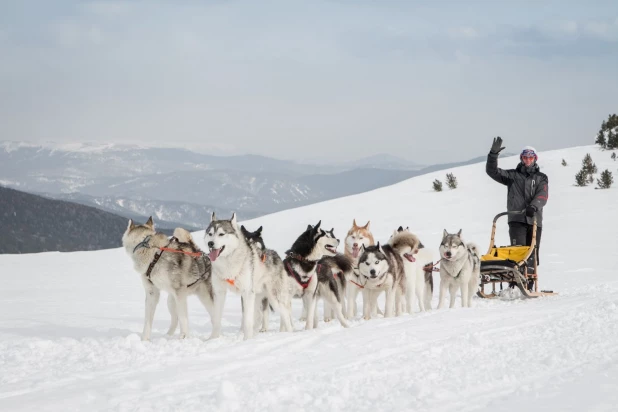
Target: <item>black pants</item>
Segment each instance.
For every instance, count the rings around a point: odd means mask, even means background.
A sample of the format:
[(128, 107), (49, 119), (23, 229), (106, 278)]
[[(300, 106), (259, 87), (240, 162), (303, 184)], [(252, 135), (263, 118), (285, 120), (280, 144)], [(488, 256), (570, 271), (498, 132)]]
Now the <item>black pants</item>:
[[(511, 245), (517, 245), (528, 246), (532, 243), (532, 238), (533, 226), (525, 223), (517, 222), (509, 222), (509, 234), (511, 241)], [(537, 259), (537, 265), (541, 264), (540, 263), (539, 256), (539, 251), (541, 238), (542, 228), (537, 226), (536, 235), (536, 246), (535, 251)], [(533, 267), (533, 256), (528, 260), (528, 266)]]

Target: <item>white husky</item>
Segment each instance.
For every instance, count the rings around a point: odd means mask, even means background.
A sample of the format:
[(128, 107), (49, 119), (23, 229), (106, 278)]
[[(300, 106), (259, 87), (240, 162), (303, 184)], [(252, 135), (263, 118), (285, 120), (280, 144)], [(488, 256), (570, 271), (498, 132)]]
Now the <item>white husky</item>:
[(426, 305), (431, 306), (431, 288), (426, 287), (427, 281), (424, 266), (431, 263), (431, 252), (424, 248), (421, 248), (421, 243), (419, 239), (407, 229), (403, 230), (400, 226), (400, 230), (394, 231), (388, 243), (402, 258), (404, 273), (404, 280), (402, 283), (402, 291), (397, 297), (396, 310), (398, 313), (402, 310), (402, 306), (405, 306), (404, 311), (410, 314), (414, 313), (415, 302), (415, 298), (418, 299), (418, 304), (420, 311), (426, 311)]
[(217, 220), (214, 212), (211, 217), (211, 222), (205, 231), (205, 242), (209, 249), (209, 256), (212, 263), (212, 283), (214, 291), (213, 338), (220, 336), (222, 315), (226, 294), (228, 290), (241, 295), (243, 302), (243, 325), (244, 339), (252, 338), (254, 331), (256, 296), (267, 297), (268, 301), (275, 311), (279, 312), (281, 319), (282, 329), (289, 332), (293, 330), (290, 316), (291, 300), (288, 278), (281, 261), (278, 256), (271, 255), (268, 259), (263, 259), (263, 250), (247, 239), (238, 227), (235, 214), (228, 220)]
[(450, 308), (454, 308), (457, 290), (461, 290), (462, 307), (470, 307), (472, 298), (480, 283), (480, 256), (476, 245), (471, 243), (465, 244), (461, 237), (462, 229), (456, 234), (450, 234), (444, 229), (443, 238), (440, 247), (441, 260), (440, 267), (440, 283), (439, 302), (438, 309), (444, 308), (444, 298), (448, 288), (450, 295)]

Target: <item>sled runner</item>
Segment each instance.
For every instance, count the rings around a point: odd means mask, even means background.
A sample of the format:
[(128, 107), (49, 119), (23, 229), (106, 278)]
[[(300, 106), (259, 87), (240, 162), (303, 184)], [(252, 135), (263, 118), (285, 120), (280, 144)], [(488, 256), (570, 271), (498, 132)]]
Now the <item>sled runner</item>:
[[(482, 298), (499, 298), (499, 291), (495, 291), (497, 283), (502, 291), (504, 282), (511, 286), (517, 286), (524, 298), (536, 298), (542, 296), (557, 295), (554, 291), (544, 290), (539, 291), (538, 284), (537, 256), (535, 252), (537, 223), (535, 217), (533, 223), (532, 241), (530, 246), (507, 246), (495, 247), (496, 222), (500, 217), (510, 214), (524, 214), (525, 210), (520, 212), (506, 212), (500, 213), (494, 217), (488, 253), (481, 257), (481, 279), (477, 295)], [(533, 267), (529, 267), (527, 261), (533, 255)], [(491, 284), (491, 292), (487, 293), (484, 286)]]

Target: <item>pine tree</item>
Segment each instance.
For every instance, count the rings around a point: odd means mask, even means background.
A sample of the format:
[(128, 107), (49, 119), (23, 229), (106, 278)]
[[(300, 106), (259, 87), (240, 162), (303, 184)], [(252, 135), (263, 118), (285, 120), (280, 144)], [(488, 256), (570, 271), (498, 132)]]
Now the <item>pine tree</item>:
[(618, 149), (618, 131), (610, 130), (608, 133), (608, 137), (606, 147), (609, 151), (610, 150)]
[(446, 178), (447, 186), (451, 189), (456, 189), (458, 185), (457, 179), (454, 175), (453, 173), (448, 173), (446, 174)]
[(604, 130), (602, 129), (600, 130), (599, 131), (597, 137), (595, 141), (595, 144), (598, 144), (601, 148), (605, 149), (607, 146), (607, 142), (605, 136)]
[(567, 166), (567, 161), (566, 163), (565, 159), (562, 159), (562, 163), (561, 161), (562, 166)]
[(587, 185), (587, 175), (583, 169), (582, 169), (575, 175), (576, 185), (577, 186), (582, 187)]
[(582, 170), (588, 175), (592, 175), (596, 173), (597, 173), (597, 168), (596, 164), (592, 161), (590, 154), (586, 154), (582, 162)]
[(436, 179), (433, 183), (433, 187), (434, 191), (441, 192), (442, 190), (442, 182), (440, 180)]
[(613, 161), (614, 160), (615, 162), (616, 158), (616, 154), (617, 153), (613, 152), (611, 157)]
[(602, 189), (606, 189), (610, 188), (613, 183), (613, 177), (611, 172), (607, 169), (602, 172), (601, 173), (601, 177), (597, 181), (598, 188)]

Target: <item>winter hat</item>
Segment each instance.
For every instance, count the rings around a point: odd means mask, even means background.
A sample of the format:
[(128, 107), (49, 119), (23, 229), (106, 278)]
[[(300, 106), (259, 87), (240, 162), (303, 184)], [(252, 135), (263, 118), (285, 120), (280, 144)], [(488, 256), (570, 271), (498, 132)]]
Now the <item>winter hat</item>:
[(524, 156), (528, 157), (533, 156), (535, 160), (535, 163), (538, 159), (538, 156), (537, 156), (535, 148), (531, 146), (525, 146), (522, 150), (521, 154), (520, 155), (520, 161), (523, 161), (523, 158)]

